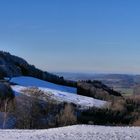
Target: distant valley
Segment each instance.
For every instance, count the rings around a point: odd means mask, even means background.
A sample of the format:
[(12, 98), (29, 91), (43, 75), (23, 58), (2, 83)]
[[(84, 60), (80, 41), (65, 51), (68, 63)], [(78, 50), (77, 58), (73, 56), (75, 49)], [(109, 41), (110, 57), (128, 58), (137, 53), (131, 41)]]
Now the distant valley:
[(96, 80), (101, 81), (106, 85), (113, 89), (118, 91), (127, 96), (132, 95), (139, 95), (140, 93), (140, 75), (136, 75), (120, 74), (102, 74), (86, 73), (76, 73), (64, 72), (60, 72), (55, 74), (58, 74), (56, 75), (62, 76), (66, 79), (75, 81), (84, 80)]

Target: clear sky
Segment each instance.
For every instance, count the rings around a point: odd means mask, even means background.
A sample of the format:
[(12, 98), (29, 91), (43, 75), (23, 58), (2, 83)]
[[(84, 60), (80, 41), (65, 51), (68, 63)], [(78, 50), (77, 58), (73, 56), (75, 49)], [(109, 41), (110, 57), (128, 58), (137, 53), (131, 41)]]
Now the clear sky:
[(13, 54), (23, 57), (31, 63), (44, 70), (53, 71), (85, 72), (97, 72), (120, 73), (140, 73), (140, 0), (0, 0), (0, 50), (8, 51)]

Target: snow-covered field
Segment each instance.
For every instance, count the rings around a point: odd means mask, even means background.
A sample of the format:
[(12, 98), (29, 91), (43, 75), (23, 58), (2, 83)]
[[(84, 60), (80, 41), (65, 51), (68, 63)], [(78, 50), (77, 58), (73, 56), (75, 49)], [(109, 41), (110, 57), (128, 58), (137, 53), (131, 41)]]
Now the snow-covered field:
[(67, 102), (76, 104), (84, 108), (87, 107), (99, 107), (106, 106), (104, 105), (108, 103), (105, 101), (99, 100), (92, 98), (84, 96), (78, 95), (76, 93), (76, 88), (73, 88), (65, 86), (58, 85), (48, 82), (40, 80), (36, 78), (31, 77), (27, 77), (21, 76), (23, 77), (16, 77), (11, 79), (11, 82), (18, 84), (19, 85), (12, 86), (12, 89), (15, 91), (16, 95), (19, 93), (25, 94), (22, 91), (28, 87), (37, 87), (43, 91), (44, 91), (45, 94), (51, 94), (50, 98), (54, 99), (61, 102)]
[(140, 127), (109, 127), (101, 126), (75, 125), (76, 126), (71, 126), (59, 128), (50, 129), (46, 130), (0, 130), (0, 140), (140, 140)]
[(25, 76), (22, 76), (18, 77), (14, 77), (9, 81), (15, 83), (19, 85), (27, 87), (27, 86), (34, 87), (32, 86), (36, 87), (52, 89), (57, 90), (64, 92), (67, 92), (75, 94), (77, 93), (77, 89), (75, 88), (70, 87), (66, 86), (63, 86), (52, 83), (45, 81), (32, 77)]

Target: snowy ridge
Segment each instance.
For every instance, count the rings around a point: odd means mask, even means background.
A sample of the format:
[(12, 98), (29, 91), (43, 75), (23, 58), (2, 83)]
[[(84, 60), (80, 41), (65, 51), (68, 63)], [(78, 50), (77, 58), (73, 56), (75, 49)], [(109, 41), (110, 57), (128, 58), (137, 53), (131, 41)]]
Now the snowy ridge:
[[(82, 108), (91, 107), (103, 107), (103, 106), (108, 103), (105, 101), (99, 100), (89, 97), (78, 95), (76, 93), (76, 88), (74, 88), (58, 85), (48, 82), (43, 81), (36, 78), (29, 77), (25, 77), (21, 76), (23, 77), (16, 77), (11, 79), (11, 82), (13, 82), (20, 85), (18, 85), (12, 86), (12, 88), (15, 92), (17, 96), (20, 93), (24, 94), (22, 90), (32, 86), (37, 87), (41, 90), (46, 94), (51, 94), (50, 98), (54, 99), (58, 101), (65, 102), (73, 103), (82, 107)], [(74, 94), (72, 94), (72, 91), (74, 91)]]
[(59, 128), (50, 129), (46, 130), (0, 130), (0, 140), (32, 140), (30, 139), (37, 140), (140, 140), (140, 127), (110, 127), (102, 126), (78, 125), (74, 125), (76, 126), (71, 126)]

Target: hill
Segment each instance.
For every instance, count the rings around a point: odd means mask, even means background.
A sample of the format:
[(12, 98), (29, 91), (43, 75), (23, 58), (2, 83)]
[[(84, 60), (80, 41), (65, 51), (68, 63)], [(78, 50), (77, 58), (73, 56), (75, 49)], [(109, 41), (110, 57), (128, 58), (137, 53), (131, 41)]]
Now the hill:
[[(46, 81), (66, 86), (74, 87), (80, 89), (81, 89), (81, 82), (75, 82), (71, 80), (65, 80), (62, 76), (58, 76), (54, 74), (47, 72), (41, 70), (37, 68), (33, 65), (29, 64), (27, 61), (22, 58), (12, 55), (11, 54), (6, 52), (0, 51), (0, 75), (1, 79), (5, 77), (11, 77), (9, 78), (20, 76), (29, 76), (33, 77)], [(119, 96), (117, 95), (121, 96), (120, 94), (110, 89), (106, 86), (106, 88), (105, 85), (103, 86), (102, 82), (98, 83), (98, 87), (99, 85), (104, 97), (104, 90), (108, 95)], [(82, 86), (86, 86), (84, 87), (84, 90), (78, 90), (77, 94), (93, 97), (95, 96), (89, 96), (92, 94), (89, 92), (89, 88), (87, 91), (86, 88), (85, 88), (88, 83), (88, 86), (89, 84), (88, 82), (86, 85), (85, 84)], [(94, 86), (96, 85), (90, 83), (90, 89), (92, 86), (95, 90), (94, 91), (98, 93), (100, 91), (97, 91), (98, 88)], [(81, 92), (85, 92), (87, 94), (85, 94)]]
[(37, 68), (33, 65), (29, 64), (27, 61), (22, 58), (12, 55), (11, 54), (6, 52), (0, 51), (0, 77), (1, 79), (5, 77), (9, 77), (22, 76), (30, 76), (41, 79), (42, 80), (48, 81), (51, 82), (58, 84), (66, 85), (71, 86), (76, 86), (76, 83), (74, 82), (69, 81), (71, 80), (64, 80), (63, 77), (60, 77), (51, 73), (44, 71), (41, 70)]

